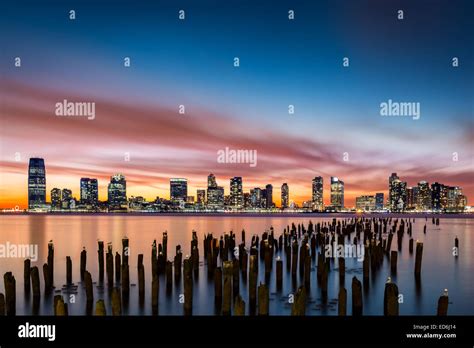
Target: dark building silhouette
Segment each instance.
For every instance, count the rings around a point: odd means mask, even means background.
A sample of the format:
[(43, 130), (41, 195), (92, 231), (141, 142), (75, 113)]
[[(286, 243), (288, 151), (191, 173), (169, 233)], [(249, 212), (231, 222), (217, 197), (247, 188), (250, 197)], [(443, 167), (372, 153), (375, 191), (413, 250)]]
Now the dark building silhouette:
[(46, 177), (44, 159), (40, 158), (30, 158), (29, 162), (28, 177), (28, 209), (40, 209), (45, 208), (46, 204)]

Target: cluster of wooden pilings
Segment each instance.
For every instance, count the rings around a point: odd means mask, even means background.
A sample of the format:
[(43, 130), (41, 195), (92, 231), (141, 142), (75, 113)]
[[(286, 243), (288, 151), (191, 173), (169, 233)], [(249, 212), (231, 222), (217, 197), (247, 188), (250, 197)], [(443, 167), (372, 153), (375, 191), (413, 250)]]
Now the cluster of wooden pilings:
[[(241, 233), (241, 242), (237, 245), (236, 236), (232, 231), (217, 238), (210, 233), (203, 237), (203, 262), (207, 270), (208, 279), (214, 283), (214, 299), (217, 313), (224, 315), (270, 315), (270, 275), (275, 269), (276, 289), (282, 292), (284, 275), (290, 277), (295, 292), (291, 304), (291, 315), (305, 316), (311, 285), (320, 289), (321, 301), (324, 305), (328, 298), (328, 274), (334, 266), (332, 257), (326, 257), (326, 246), (344, 247), (346, 241), (350, 244), (364, 246), (364, 255), (362, 263), (362, 282), (354, 276), (351, 284), (352, 316), (363, 315), (362, 290), (369, 288), (369, 279), (378, 272), (386, 259), (390, 261), (390, 272), (396, 274), (397, 270), (398, 256), (405, 233), (409, 238), (409, 253), (413, 254), (412, 224), (416, 219), (368, 218), (353, 218), (349, 219), (334, 219), (330, 222), (302, 224), (287, 226), (277, 238), (272, 227), (261, 235), (253, 235), (247, 245), (245, 229)], [(168, 253), (168, 234), (164, 231), (161, 243), (153, 241), (151, 249), (151, 302), (153, 315), (158, 315), (160, 279), (164, 279), (167, 294), (172, 291), (173, 284), (183, 283), (183, 309), (185, 316), (193, 313), (193, 285), (198, 281), (200, 262), (198, 234), (193, 230), (189, 253), (184, 258), (180, 244), (175, 247), (175, 255), (171, 258)], [(104, 299), (98, 299), (95, 303), (95, 315), (121, 315), (123, 306), (128, 303), (130, 292), (129, 241), (126, 236), (122, 241), (122, 252), (113, 254), (110, 242), (105, 252), (103, 241), (98, 241), (98, 287), (106, 288), (110, 295), (112, 313), (107, 313)], [(24, 262), (24, 294), (33, 297), (33, 314), (38, 314), (40, 295), (40, 272), (27, 258)], [(5, 294), (0, 294), (0, 315), (16, 315), (16, 279), (10, 271), (4, 274)], [(87, 268), (87, 252), (84, 248), (80, 254), (80, 279), (86, 295), (86, 314), (93, 314), (94, 295), (92, 275)], [(394, 316), (399, 314), (398, 287), (389, 277), (385, 286), (384, 297), (384, 315)], [(345, 286), (345, 255), (338, 255), (339, 291), (337, 299), (339, 316), (347, 316), (347, 290)], [(43, 266), (44, 295), (49, 297), (54, 289), (54, 247), (52, 240), (48, 245), (47, 261)], [(145, 267), (142, 254), (137, 254), (138, 302), (143, 305), (145, 298)], [(78, 286), (72, 282), (72, 258), (66, 256), (66, 283), (61, 290), (76, 293)], [(415, 261), (414, 276), (419, 282), (422, 266), (423, 244), (417, 241), (415, 245)], [(68, 315), (68, 305), (61, 294), (54, 295), (54, 315)], [(438, 315), (446, 315), (449, 301), (446, 290), (438, 302)], [(240, 281), (248, 285), (248, 292), (241, 292)], [(316, 279), (311, 279), (312, 266), (316, 267)], [(392, 242), (396, 238), (397, 250), (392, 250)], [(286, 273), (283, 272), (283, 254), (286, 261)], [(439, 219), (433, 219), (433, 224), (439, 225)], [(249, 305), (247, 314), (245, 298)], [(456, 237), (455, 244), (458, 248), (459, 242)], [(258, 268), (263, 264), (263, 270)]]

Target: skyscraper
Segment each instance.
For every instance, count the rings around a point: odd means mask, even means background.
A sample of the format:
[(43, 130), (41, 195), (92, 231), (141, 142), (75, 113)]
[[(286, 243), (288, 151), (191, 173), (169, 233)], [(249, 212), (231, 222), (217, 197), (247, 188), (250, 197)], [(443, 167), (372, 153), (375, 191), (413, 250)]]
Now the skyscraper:
[(46, 205), (46, 177), (44, 159), (40, 158), (30, 158), (29, 162), (28, 177), (28, 209), (44, 209)]
[(267, 184), (265, 188), (266, 198), (266, 208), (269, 209), (273, 208), (273, 187), (271, 184)]
[(120, 210), (126, 207), (127, 203), (126, 186), (126, 181), (124, 175), (120, 174), (116, 174), (111, 177), (110, 182), (108, 186), (108, 200), (109, 210)]
[(217, 187), (210, 187), (208, 188), (207, 197), (207, 206), (212, 209), (223, 209), (224, 207), (224, 188), (220, 186), (215, 186)]
[(171, 201), (186, 202), (187, 198), (187, 179), (179, 178), (171, 178), (170, 181), (170, 197)]
[(72, 191), (69, 189), (63, 189), (62, 192), (62, 209), (68, 209), (73, 208), (73, 202)]
[(198, 189), (197, 192), (197, 204), (202, 206), (205, 205), (206, 199), (206, 190), (202, 189)]
[(259, 187), (250, 190), (250, 204), (252, 208), (261, 208), (262, 204), (261, 203), (262, 199), (261, 192), (262, 191)]
[(392, 173), (392, 174), (389, 178), (389, 207), (392, 212), (396, 212), (405, 210), (407, 206), (407, 183), (400, 180), (396, 173)]
[(431, 193), (432, 209), (436, 211), (441, 211), (446, 208), (447, 204), (447, 187), (444, 185), (437, 182), (436, 182), (431, 185)]
[(242, 177), (234, 177), (230, 179), (230, 196), (231, 203), (230, 205), (234, 208), (238, 209), (242, 209), (244, 205), (244, 201), (242, 183)]
[(344, 208), (344, 182), (340, 180), (336, 177), (331, 177), (331, 206), (336, 210), (340, 210)]
[(372, 211), (376, 209), (376, 200), (375, 196), (367, 195), (362, 196), (356, 197), (356, 209), (362, 211)]
[(58, 188), (53, 188), (51, 191), (51, 209), (54, 210), (60, 210), (62, 206), (62, 199), (61, 190)]
[(323, 178), (320, 176), (316, 177), (312, 180), (312, 198), (313, 210), (319, 211), (323, 211), (324, 209), (323, 196)]
[(95, 208), (98, 204), (98, 183), (97, 179), (87, 178), (80, 178), (80, 197), (81, 203)]
[(375, 209), (378, 210), (383, 210), (384, 208), (384, 193), (376, 193), (375, 198)]
[(281, 187), (281, 208), (283, 208), (284, 209), (289, 207), (289, 188), (287, 183), (283, 183)]
[(410, 210), (416, 209), (417, 204), (418, 188), (417, 186), (413, 187), (408, 187), (407, 190), (407, 201), (406, 208)]
[(422, 211), (424, 211), (431, 210), (432, 206), (431, 201), (431, 191), (428, 182), (424, 181), (420, 181), (418, 184), (417, 206), (417, 210)]
[(214, 174), (210, 173), (212, 174), (209, 174), (208, 179), (208, 188), (213, 187), (217, 187), (216, 179), (214, 175)]

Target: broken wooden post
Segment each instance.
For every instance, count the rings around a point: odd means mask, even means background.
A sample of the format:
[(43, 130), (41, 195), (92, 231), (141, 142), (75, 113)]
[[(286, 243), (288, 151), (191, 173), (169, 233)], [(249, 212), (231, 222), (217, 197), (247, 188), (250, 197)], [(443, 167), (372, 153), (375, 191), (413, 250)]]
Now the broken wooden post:
[(339, 291), (338, 298), (338, 315), (341, 316), (346, 316), (347, 312), (347, 292), (345, 288), (343, 287), (341, 287)]
[(114, 287), (112, 290), (111, 303), (112, 301), (112, 315), (115, 316), (120, 316), (122, 313), (121, 299), (121, 295), (119, 289)]
[(99, 274), (99, 282), (103, 282), (104, 278), (104, 242), (102, 241), (98, 241), (98, 256)]
[(222, 271), (221, 267), (217, 267), (215, 270), (214, 274), (215, 294), (215, 304), (218, 310), (219, 311), (220, 311), (222, 304), (222, 292), (223, 294), (222, 287)]
[(306, 310), (306, 289), (304, 286), (300, 286), (302, 287), (299, 287), (295, 294), (294, 299), (291, 310), (291, 315), (294, 316), (305, 316)]
[(413, 240), (414, 242), (413, 238), (410, 238), (409, 243), (409, 253), (412, 254), (413, 252)]
[(119, 253), (117, 252), (116, 251), (115, 260), (115, 272), (116, 282), (120, 282), (121, 276), (121, 257)]
[(183, 271), (184, 275), (184, 311), (185, 315), (192, 315), (193, 293), (193, 286), (192, 269), (193, 271), (192, 260), (187, 256), (184, 261), (184, 267)]
[(40, 295), (40, 285), (39, 272), (38, 267), (35, 266), (31, 268), (31, 281), (32, 285), (33, 297), (34, 301), (39, 301)]
[(258, 272), (256, 264), (257, 264), (258, 260), (256, 255), (251, 255), (250, 257), (249, 278), (249, 303), (251, 307), (251, 308), (255, 308), (256, 303), (257, 289), (257, 284)]
[(398, 316), (399, 314), (399, 305), (398, 298), (399, 294), (397, 285), (389, 280), (385, 285), (384, 298), (384, 315), (387, 316)]
[(283, 279), (282, 281), (283, 273), (283, 261), (278, 256), (276, 263), (276, 286), (278, 291), (280, 291), (282, 289)]
[(437, 314), (439, 316), (445, 316), (447, 315), (449, 299), (448, 295), (448, 291), (449, 290), (445, 289), (443, 295), (440, 296), (438, 301)]
[(110, 289), (112, 288), (114, 283), (113, 279), (114, 275), (113, 266), (113, 255), (111, 251), (111, 250), (107, 252), (106, 257), (106, 268), (107, 278), (108, 288)]
[(296, 276), (297, 271), (298, 255), (298, 242), (295, 240), (293, 240), (292, 245), (292, 260), (291, 269), (292, 277), (295, 278)]
[(244, 316), (245, 314), (245, 303), (240, 295), (238, 295), (235, 300), (234, 307), (234, 315), (237, 316)]
[(235, 259), (233, 260), (232, 269), (233, 274), (232, 283), (232, 298), (235, 302), (236, 297), (239, 295), (240, 287), (240, 279), (239, 274), (240, 276), (239, 267), (239, 260)]
[(52, 287), (50, 276), (50, 272), (49, 267), (47, 263), (46, 262), (43, 266), (43, 272), (45, 291), (45, 295), (49, 295), (51, 293)]
[(366, 246), (364, 250), (363, 270), (363, 280), (365, 284), (368, 284), (369, 276), (369, 262), (370, 258), (369, 253), (369, 248)]
[(48, 271), (48, 275), (50, 283), (50, 287), (52, 288), (54, 283), (54, 246), (52, 241), (51, 240), (48, 244), (48, 254), (47, 259)]
[(157, 315), (158, 313), (158, 305), (159, 285), (159, 279), (158, 275), (154, 275), (152, 281), (152, 313), (153, 315)]
[(459, 240), (457, 236), (455, 238), (455, 256), (458, 257), (459, 253)]
[(123, 246), (122, 252), (123, 264), (128, 265), (129, 249), (129, 239), (126, 237), (125, 236), (122, 240), (122, 248)]
[(87, 253), (84, 246), (84, 248), (81, 252), (80, 257), (80, 276), (82, 282), (84, 279), (84, 272), (86, 271), (86, 267)]
[(90, 272), (86, 271), (85, 271), (84, 275), (84, 279), (86, 294), (86, 299), (87, 301), (86, 305), (87, 313), (90, 314), (92, 310), (93, 300), (93, 295), (92, 278)]
[(121, 284), (122, 294), (122, 298), (126, 301), (129, 297), (130, 286), (129, 271), (129, 265), (125, 263), (123, 263), (121, 267), (121, 276), (122, 280)]
[(144, 303), (145, 295), (145, 274), (143, 262), (143, 254), (138, 254), (137, 269), (138, 275), (139, 295), (139, 303), (142, 305)]
[(66, 316), (68, 315), (67, 310), (67, 303), (66, 305), (63, 298), (64, 297), (60, 295), (56, 295), (55, 297), (54, 295), (54, 315), (57, 316)]
[(173, 274), (172, 267), (172, 262), (170, 261), (166, 261), (165, 271), (166, 283), (166, 289), (167, 293), (170, 293), (172, 289)]
[(261, 283), (258, 287), (258, 315), (263, 316), (267, 316), (269, 313), (269, 292), (268, 287), (264, 284)]
[(25, 295), (29, 295), (30, 294), (31, 284), (30, 280), (31, 264), (31, 260), (29, 259), (25, 259), (24, 262), (24, 289)]
[(5, 297), (3, 293), (0, 293), (0, 316), (5, 316)]
[(67, 286), (70, 286), (72, 283), (72, 261), (70, 256), (67, 256), (66, 259), (66, 282)]
[(223, 302), (222, 311), (223, 315), (230, 315), (231, 313), (231, 306), (232, 298), (231, 300), (232, 292), (232, 279), (233, 275), (232, 268), (233, 266), (232, 261), (224, 261), (223, 264), (224, 283), (223, 288)]
[(99, 299), (96, 303), (95, 315), (98, 316), (106, 316), (106, 311), (105, 304), (103, 299)]
[(398, 252), (396, 251), (391, 251), (390, 259), (391, 267), (391, 273), (396, 274), (397, 272), (397, 266)]
[(420, 277), (421, 271), (422, 262), (423, 244), (422, 242), (417, 241), (416, 243), (416, 247), (415, 266), (415, 275), (416, 277)]
[(345, 280), (345, 261), (344, 257), (340, 257), (338, 258), (339, 268), (339, 281), (340, 285), (344, 286)]
[(355, 316), (361, 316), (363, 312), (362, 291), (362, 289), (361, 282), (354, 276), (352, 280), (352, 315)]
[(4, 274), (5, 301), (6, 315), (8, 316), (12, 316), (16, 315), (16, 283), (15, 278), (12, 273), (13, 272), (8, 272)]
[(323, 268), (321, 278), (321, 286), (322, 302), (325, 303), (327, 302), (328, 286), (328, 271), (329, 273), (328, 266), (328, 262), (325, 262), (323, 266)]

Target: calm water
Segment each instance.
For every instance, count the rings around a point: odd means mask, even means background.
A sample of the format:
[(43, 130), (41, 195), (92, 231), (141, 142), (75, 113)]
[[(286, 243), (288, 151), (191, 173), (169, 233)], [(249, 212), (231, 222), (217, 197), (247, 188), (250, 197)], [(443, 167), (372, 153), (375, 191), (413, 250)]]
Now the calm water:
[[(310, 220), (314, 223), (333, 220), (332, 218), (308, 217), (170, 216), (96, 216), (92, 215), (58, 216), (25, 216), (0, 216), (0, 243), (39, 244), (39, 260), (31, 265), (40, 268), (41, 297), (40, 313), (46, 315), (53, 314), (52, 297), (44, 298), (44, 285), (41, 266), (46, 262), (48, 241), (53, 240), (55, 247), (54, 282), (58, 291), (66, 281), (65, 256), (71, 256), (73, 264), (73, 282), (79, 285), (75, 303), (69, 303), (69, 313), (73, 315), (85, 315), (85, 293), (80, 282), (79, 270), (80, 252), (84, 246), (87, 250), (87, 268), (91, 273), (94, 281), (98, 280), (97, 241), (111, 242), (114, 254), (122, 248), (121, 239), (126, 236), (130, 239), (130, 299), (128, 307), (123, 309), (123, 314), (140, 315), (151, 315), (151, 277), (150, 268), (151, 246), (154, 239), (161, 243), (163, 231), (168, 230), (168, 258), (174, 257), (175, 245), (181, 244), (184, 256), (189, 253), (192, 230), (197, 230), (201, 260), (200, 273), (194, 285), (193, 315), (214, 315), (214, 284), (208, 280), (206, 267), (203, 261), (203, 235), (211, 231), (215, 237), (231, 230), (235, 232), (237, 246), (241, 241), (241, 229), (246, 229), (246, 242), (249, 247), (252, 234), (260, 234), (273, 226), (276, 239), (287, 225), (302, 223), (306, 226)], [(425, 218), (416, 218), (413, 228), (413, 238), (424, 242), (421, 286), (417, 289), (414, 279), (414, 252), (411, 256), (408, 251), (409, 238), (405, 232), (403, 240), (403, 248), (398, 257), (398, 273), (392, 278), (397, 284), (404, 301), (400, 306), (400, 315), (436, 315), (437, 300), (444, 288), (448, 288), (450, 302), (448, 314), (474, 315), (474, 255), (474, 219), (462, 218), (441, 218), (439, 226), (433, 225), (430, 218), (427, 222), (427, 234), (423, 234)], [(330, 304), (331, 300), (337, 299), (339, 284), (337, 260), (332, 263), (328, 281), (328, 304), (321, 307), (321, 295), (316, 280), (316, 263), (312, 262), (311, 287), (307, 315), (337, 315), (337, 304)], [(369, 282), (369, 290), (363, 293), (364, 315), (383, 315), (384, 284), (390, 273), (390, 266), (386, 259), (382, 268)], [(17, 285), (17, 314), (31, 314), (32, 301), (23, 295), (23, 258), (0, 258), (0, 274), (13, 271)], [(270, 314), (289, 315), (291, 310), (287, 295), (295, 291), (284, 262), (283, 273), (284, 282), (282, 292), (277, 292), (274, 271), (270, 280)], [(159, 315), (182, 315), (184, 306), (179, 303), (179, 296), (182, 292), (182, 284), (173, 284), (172, 294), (166, 294), (164, 276), (160, 276)], [(351, 278), (356, 275), (362, 282), (362, 263), (354, 259), (346, 259), (345, 287), (348, 291), (347, 313), (351, 315)], [(137, 257), (140, 253), (144, 254), (146, 297), (144, 307), (139, 307), (137, 278)], [(94, 302), (103, 297), (107, 306), (107, 315), (111, 314), (109, 293), (94, 284)], [(241, 281), (240, 292), (248, 306), (248, 283)], [(459, 254), (457, 258), (452, 255), (455, 235), (460, 239)], [(264, 282), (264, 266), (262, 262), (259, 267), (259, 279)], [(396, 251), (397, 245), (395, 235), (391, 248)], [(3, 276), (0, 291), (4, 292)], [(61, 293), (67, 298), (67, 293)], [(283, 262), (285, 257), (282, 251)]]

